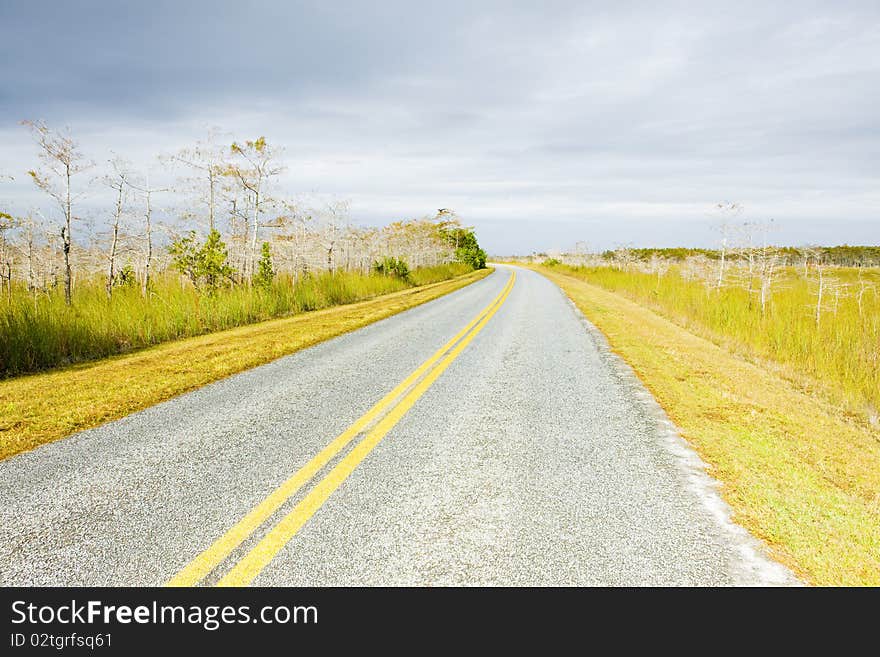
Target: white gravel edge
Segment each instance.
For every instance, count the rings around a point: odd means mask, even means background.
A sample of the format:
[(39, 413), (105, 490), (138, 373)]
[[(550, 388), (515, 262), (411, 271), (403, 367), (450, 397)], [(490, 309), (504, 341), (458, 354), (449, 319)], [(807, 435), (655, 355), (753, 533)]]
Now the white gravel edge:
[(738, 551), (743, 563), (735, 574), (738, 585), (763, 586), (798, 586), (803, 584), (786, 566), (772, 559), (766, 545), (733, 520), (733, 509), (721, 498), (720, 491), (721, 484), (708, 474), (708, 466), (690, 444), (683, 438), (674, 424), (628, 363), (613, 351), (606, 337), (582, 312), (558, 285), (548, 278), (554, 285), (583, 325), (601, 354), (625, 383), (631, 386), (635, 398), (639, 400), (648, 414), (657, 421), (665, 448), (674, 458), (690, 490), (703, 504), (723, 534)]

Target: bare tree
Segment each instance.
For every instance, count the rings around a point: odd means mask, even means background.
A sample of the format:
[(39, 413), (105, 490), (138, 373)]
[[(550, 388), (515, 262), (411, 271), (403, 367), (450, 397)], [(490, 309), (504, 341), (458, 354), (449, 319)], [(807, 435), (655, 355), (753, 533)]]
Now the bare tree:
[(725, 272), (725, 267), (732, 227), (730, 222), (741, 213), (743, 207), (735, 202), (723, 202), (716, 204), (715, 208), (722, 216), (719, 226), (719, 230), (721, 234), (720, 245), (720, 253), (718, 274), (716, 287), (720, 289), (723, 285)]
[(13, 249), (9, 235), (20, 223), (18, 219), (7, 213), (0, 211), (0, 292), (2, 292), (2, 282), (4, 278), (10, 301), (12, 297), (12, 253)]
[(809, 269), (810, 261), (813, 260), (819, 262), (821, 255), (819, 248), (814, 246), (803, 246), (798, 250), (803, 259), (803, 274), (805, 279), (809, 279)]
[(49, 195), (58, 205), (63, 213), (64, 221), (61, 233), (65, 272), (65, 300), (68, 306), (71, 302), (72, 286), (72, 274), (70, 256), (72, 243), (71, 226), (73, 219), (73, 202), (75, 198), (72, 192), (72, 177), (91, 167), (83, 159), (77, 144), (66, 130), (60, 133), (53, 132), (42, 121), (24, 121), (23, 124), (29, 127), (39, 148), (39, 156), (44, 165), (44, 169), (28, 171), (37, 187)]
[(152, 263), (153, 259), (153, 229), (152, 214), (153, 210), (152, 201), (152, 195), (155, 193), (166, 192), (170, 190), (163, 188), (154, 188), (150, 186), (149, 175), (147, 175), (144, 185), (136, 185), (129, 181), (128, 184), (132, 189), (142, 193), (145, 202), (144, 217), (145, 222), (144, 227), (144, 235), (145, 241), (142, 283), (142, 295), (146, 296), (149, 290)]
[(36, 236), (38, 224), (34, 218), (33, 213), (28, 213), (23, 222), (24, 228), (25, 254), (27, 265), (27, 285), (28, 289), (33, 295), (35, 301), (38, 287), (35, 264), (36, 246)]
[(818, 329), (820, 324), (822, 308), (823, 308), (823, 299), (826, 288), (826, 280), (824, 275), (825, 265), (820, 259), (816, 264), (816, 268), (818, 275), (818, 284), (817, 301), (815, 309), (815, 323)]
[(857, 306), (858, 308), (860, 318), (863, 317), (863, 299), (865, 294), (868, 290), (875, 291), (875, 285), (866, 281), (863, 275), (863, 267), (860, 265), (858, 269), (858, 283), (859, 287), (856, 293)]
[(646, 270), (648, 274), (656, 275), (655, 294), (659, 294), (660, 285), (662, 277), (666, 274), (669, 269), (670, 265), (669, 261), (665, 258), (660, 257), (654, 253), (646, 265)]
[(112, 297), (113, 288), (116, 281), (116, 266), (119, 241), (120, 224), (123, 214), (124, 204), (128, 183), (128, 164), (120, 158), (116, 157), (110, 163), (113, 170), (112, 174), (106, 177), (105, 182), (115, 193), (116, 198), (111, 226), (111, 238), (110, 251), (108, 257), (108, 267), (106, 287), (108, 298)]
[(758, 271), (760, 285), (759, 289), (761, 313), (763, 316), (766, 312), (766, 307), (769, 301), (776, 271), (779, 264), (779, 255), (777, 250), (766, 246), (760, 251)]
[(698, 281), (702, 283), (708, 297), (715, 288), (717, 279), (715, 275), (714, 264), (704, 255), (689, 256), (681, 266), (680, 271), (683, 278), (689, 281)]
[[(761, 314), (765, 314), (771, 293), (775, 275), (781, 260), (779, 250), (769, 245), (769, 234), (773, 229), (774, 223), (772, 219), (764, 222), (746, 224), (749, 229), (749, 245), (748, 250), (749, 274), (749, 288), (751, 292), (752, 277), (757, 273), (759, 284), (759, 294)], [(752, 229), (760, 232), (760, 246), (753, 246)]]
[(335, 251), (341, 234), (348, 225), (348, 213), (350, 205), (348, 201), (335, 200), (326, 204), (321, 213), (322, 226), (322, 241), (324, 250), (326, 254), (326, 264), (328, 271), (332, 272), (335, 267)]
[(232, 154), (238, 158), (239, 162), (231, 164), (226, 168), (226, 173), (237, 181), (246, 195), (247, 204), (241, 215), (246, 221), (246, 238), (248, 223), (250, 227), (250, 246), (247, 262), (247, 272), (252, 276), (255, 267), (259, 228), (276, 224), (261, 221), (261, 215), (265, 214), (271, 201), (267, 194), (266, 188), (271, 179), (283, 172), (283, 167), (275, 164), (276, 150), (268, 145), (263, 136), (257, 139), (240, 144), (234, 141), (230, 149)]
[(636, 256), (631, 247), (627, 246), (619, 246), (614, 250), (612, 260), (615, 267), (621, 271), (626, 271), (630, 270), (637, 260)]
[[(199, 202), (206, 204), (207, 210), (208, 230), (213, 230), (217, 224), (217, 208), (220, 201), (223, 177), (229, 167), (226, 158), (226, 149), (216, 144), (215, 139), (219, 131), (212, 128), (206, 140), (197, 142), (195, 146), (181, 150), (170, 157), (171, 161), (180, 163), (197, 172), (197, 178), (193, 182), (196, 190), (205, 189), (198, 192)], [(202, 183), (207, 187), (202, 189)]]
[(290, 268), (293, 274), (293, 285), (298, 282), (300, 273), (306, 268), (306, 260), (305, 256), (308, 238), (308, 223), (311, 219), (310, 215), (302, 212), (297, 204), (289, 201), (283, 201), (281, 205), (282, 213), (278, 216), (279, 228), (279, 240), (285, 244)]
[(575, 243), (574, 251), (575, 263), (578, 266), (586, 266), (589, 252), (589, 247), (586, 241), (580, 240)]
[[(295, 286), (304, 272), (318, 270), (368, 271), (386, 256), (403, 259), (412, 268), (437, 265), (455, 259), (455, 241), (468, 234), (453, 211), (444, 208), (435, 216), (399, 221), (382, 228), (365, 228), (352, 224), (348, 201), (319, 198), (306, 204), (275, 199), (273, 182), (283, 169), (265, 139), (260, 139), (234, 144), (228, 152), (203, 143), (165, 159), (186, 165), (187, 194), (192, 186), (198, 193), (195, 213), (201, 226), (223, 232), (230, 262), (241, 274), (240, 283), (251, 280), (261, 240), (270, 241), (278, 272), (292, 272), (291, 282)], [(96, 231), (80, 229), (77, 194), (83, 186), (76, 174), (88, 167), (68, 133), (53, 133), (41, 123), (28, 123), (40, 148), (41, 170), (30, 173), (35, 183), (54, 200), (45, 216), (39, 207), (22, 223), (3, 229), (0, 247), (0, 292), (4, 296), (17, 275), (34, 294), (35, 302), (39, 292), (64, 287), (68, 304), (79, 280), (94, 279), (105, 289), (109, 299), (113, 299), (124, 273), (129, 278), (128, 262), (132, 263), (143, 293), (147, 295), (157, 272), (166, 264), (164, 251), (157, 248), (156, 230), (173, 230), (158, 213), (157, 205), (165, 205), (156, 193), (168, 191), (169, 183), (160, 188), (116, 158), (106, 164), (103, 181), (114, 197), (100, 213)], [(226, 215), (227, 201), (233, 210)]]

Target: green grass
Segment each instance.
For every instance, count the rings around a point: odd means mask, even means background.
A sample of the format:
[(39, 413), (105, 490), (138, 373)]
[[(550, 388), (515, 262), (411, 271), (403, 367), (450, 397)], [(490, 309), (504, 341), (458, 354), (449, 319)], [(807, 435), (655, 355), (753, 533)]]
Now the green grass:
[(271, 361), (346, 332), (352, 331), (459, 289), (488, 275), (491, 270), (484, 269), (448, 280), (406, 289), (366, 300), (173, 341), (129, 353), (39, 373), (0, 380), (0, 459), (121, 417), (209, 383)]
[(755, 360), (770, 361), (779, 373), (809, 390), (822, 392), (854, 414), (875, 421), (880, 407), (880, 269), (863, 269), (862, 279), (867, 285), (860, 308), (856, 295), (861, 285), (856, 268), (828, 268), (824, 276), (846, 286), (835, 304), (834, 292), (825, 291), (826, 299), (818, 326), (815, 320), (817, 283), (815, 272), (806, 279), (801, 268), (784, 268), (774, 283), (769, 301), (763, 314), (757, 296), (740, 285), (726, 285), (718, 289), (707, 287), (702, 281), (685, 279), (681, 267), (674, 266), (662, 276), (633, 270), (621, 270), (608, 267), (574, 267), (556, 264), (555, 269), (648, 306), (682, 326), (723, 345), (735, 353)]
[[(558, 267), (534, 267), (560, 286), (589, 319), (606, 335), (613, 350), (629, 363), (678, 428), (708, 464), (710, 474), (720, 482), (722, 495), (734, 510), (734, 519), (766, 543), (776, 557), (807, 582), (822, 585), (880, 585), (880, 430), (829, 401), (780, 376), (774, 368), (731, 352), (721, 341), (707, 339), (654, 311), (661, 305), (627, 298), (650, 299), (653, 295), (612, 291), (586, 281), (597, 276), (593, 273)], [(609, 288), (618, 283), (622, 291), (638, 277), (598, 276)], [(744, 329), (730, 317), (732, 308), (715, 321)], [(828, 349), (839, 349), (838, 342), (832, 342)], [(682, 298), (679, 313), (688, 307)], [(638, 279), (650, 291), (647, 279)], [(806, 326), (792, 330), (808, 332)]]
[(195, 336), (271, 319), (363, 300), (452, 278), (470, 271), (469, 267), (458, 263), (414, 270), (406, 281), (394, 277), (350, 272), (320, 273), (301, 277), (295, 285), (290, 276), (279, 276), (267, 290), (240, 286), (221, 289), (212, 294), (201, 294), (172, 273), (157, 277), (147, 298), (142, 297), (138, 288), (118, 286), (109, 300), (101, 280), (86, 281), (76, 286), (71, 306), (66, 306), (61, 288), (34, 298), (21, 287), (15, 289), (11, 299), (0, 299), (0, 374), (11, 376), (101, 358), (187, 337)]

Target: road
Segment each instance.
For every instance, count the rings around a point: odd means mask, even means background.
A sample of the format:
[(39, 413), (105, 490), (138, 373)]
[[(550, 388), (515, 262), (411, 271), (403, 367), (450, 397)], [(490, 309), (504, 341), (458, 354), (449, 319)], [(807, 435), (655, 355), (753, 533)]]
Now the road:
[(116, 421), (0, 462), (0, 585), (19, 585), (694, 585), (793, 584), (792, 574), (764, 556), (761, 545), (733, 523), (703, 467), (629, 369), (552, 283), (530, 270), (499, 266), (491, 276), (438, 300)]

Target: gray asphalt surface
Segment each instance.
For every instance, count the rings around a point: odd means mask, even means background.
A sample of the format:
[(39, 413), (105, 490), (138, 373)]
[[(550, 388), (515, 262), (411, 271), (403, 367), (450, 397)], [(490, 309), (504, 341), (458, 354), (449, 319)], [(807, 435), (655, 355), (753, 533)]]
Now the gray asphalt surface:
[[(534, 272), (518, 269), (516, 285), (502, 309), (339, 489), (254, 581), (254, 585), (322, 585), (795, 584), (790, 572), (764, 557), (761, 545), (733, 523), (700, 463), (635, 377), (553, 284)], [(500, 267), (492, 276), (436, 301), (106, 425), (0, 462), (0, 585), (158, 585), (168, 580), (411, 372), (491, 301), (506, 283), (510, 268)], [(206, 580), (213, 582), (270, 529), (276, 514)], [(287, 512), (302, 494), (280, 510)]]

